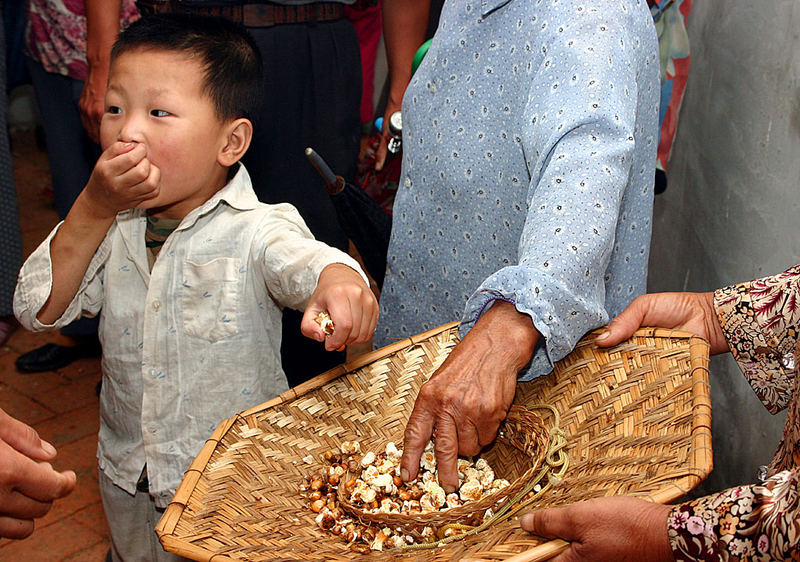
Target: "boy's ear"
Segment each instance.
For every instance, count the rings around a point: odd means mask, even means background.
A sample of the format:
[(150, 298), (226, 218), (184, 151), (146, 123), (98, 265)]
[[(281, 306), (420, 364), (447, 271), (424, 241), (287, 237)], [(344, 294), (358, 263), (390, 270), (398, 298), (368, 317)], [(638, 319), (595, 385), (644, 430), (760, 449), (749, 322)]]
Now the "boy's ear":
[(225, 143), (218, 155), (217, 159), (220, 165), (227, 167), (231, 166), (240, 160), (247, 150), (251, 142), (253, 134), (253, 126), (250, 120), (243, 118), (239, 118), (229, 123), (226, 129)]

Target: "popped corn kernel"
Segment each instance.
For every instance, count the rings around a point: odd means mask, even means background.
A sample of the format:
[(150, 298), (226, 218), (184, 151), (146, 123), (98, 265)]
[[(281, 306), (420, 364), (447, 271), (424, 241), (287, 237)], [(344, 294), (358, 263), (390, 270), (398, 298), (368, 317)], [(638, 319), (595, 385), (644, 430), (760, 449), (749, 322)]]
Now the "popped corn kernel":
[(342, 454), (360, 454), (361, 450), (360, 442), (354, 440), (352, 441), (347, 441), (343, 442), (341, 446), (341, 450)]
[(475, 480), (468, 480), (463, 484), (459, 490), (459, 495), (463, 502), (477, 500), (481, 498), (482, 494), (482, 487), (479, 481)]

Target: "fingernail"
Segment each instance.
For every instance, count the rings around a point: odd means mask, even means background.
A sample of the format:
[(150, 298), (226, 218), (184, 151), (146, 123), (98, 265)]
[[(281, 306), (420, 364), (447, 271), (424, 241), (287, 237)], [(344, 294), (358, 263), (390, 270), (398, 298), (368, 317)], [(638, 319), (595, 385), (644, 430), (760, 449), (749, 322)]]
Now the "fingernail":
[(599, 341), (607, 339), (610, 335), (610, 331), (606, 330), (596, 338), (596, 341)]
[(410, 480), (410, 476), (408, 470), (404, 468), (401, 468), (401, 476), (402, 480), (407, 482), (408, 481)]
[(532, 525), (533, 521), (533, 516), (532, 512), (527, 514), (523, 515), (520, 520), (520, 525), (523, 527), (529, 527)]
[(54, 446), (48, 442), (44, 440), (41, 440), (41, 446), (43, 450), (47, 453), (52, 456), (56, 455), (57, 452)]

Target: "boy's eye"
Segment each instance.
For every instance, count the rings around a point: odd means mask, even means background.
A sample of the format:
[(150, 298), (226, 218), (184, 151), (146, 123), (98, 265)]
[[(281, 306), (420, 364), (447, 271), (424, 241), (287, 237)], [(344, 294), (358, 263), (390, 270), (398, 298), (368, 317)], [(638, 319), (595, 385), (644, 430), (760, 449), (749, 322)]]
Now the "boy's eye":
[(107, 112), (113, 114), (117, 114), (121, 113), (121, 109), (119, 107), (115, 106), (109, 106), (107, 110)]
[(164, 117), (170, 114), (168, 112), (164, 110), (155, 109), (150, 111), (151, 115), (155, 116), (156, 117)]

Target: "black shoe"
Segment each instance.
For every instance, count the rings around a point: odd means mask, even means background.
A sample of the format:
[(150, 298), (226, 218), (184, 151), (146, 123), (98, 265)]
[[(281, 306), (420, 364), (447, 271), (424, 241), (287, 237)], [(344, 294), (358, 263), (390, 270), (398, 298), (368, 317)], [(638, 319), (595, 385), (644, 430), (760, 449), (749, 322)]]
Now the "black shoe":
[(17, 358), (15, 365), (19, 372), (32, 373), (51, 371), (64, 367), (79, 359), (100, 356), (102, 350), (99, 342), (82, 343), (75, 346), (63, 346), (51, 343), (42, 346), (24, 354)]

